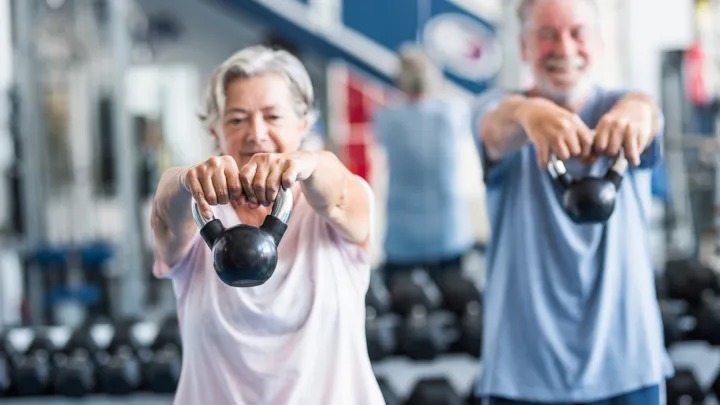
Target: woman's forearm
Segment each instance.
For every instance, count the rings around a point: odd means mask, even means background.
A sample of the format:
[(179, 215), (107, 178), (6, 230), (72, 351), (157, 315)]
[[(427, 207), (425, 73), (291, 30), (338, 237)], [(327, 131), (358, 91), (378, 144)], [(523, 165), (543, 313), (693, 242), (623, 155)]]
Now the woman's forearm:
[(365, 240), (369, 231), (369, 196), (365, 187), (357, 177), (345, 167), (334, 153), (327, 151), (312, 152), (316, 160), (316, 166), (311, 176), (302, 182), (303, 191), (308, 202), (314, 210), (326, 218), (351, 240), (359, 243)]
[(181, 177), (188, 168), (182, 167), (175, 167), (166, 170), (161, 176), (153, 202), (151, 218), (152, 228), (154, 234), (156, 248), (167, 265), (172, 265), (180, 259), (187, 251), (191, 239), (196, 230), (196, 226), (191, 213), (191, 195), (181, 183)]

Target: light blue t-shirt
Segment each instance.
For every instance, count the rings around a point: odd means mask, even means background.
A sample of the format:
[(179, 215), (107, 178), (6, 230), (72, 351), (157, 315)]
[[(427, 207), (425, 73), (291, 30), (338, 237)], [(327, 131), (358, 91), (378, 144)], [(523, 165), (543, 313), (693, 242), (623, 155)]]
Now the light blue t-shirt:
[[(496, 107), (507, 93), (493, 90), (478, 97), (473, 113), (476, 142), (483, 166), (492, 239), (487, 246), (487, 276), (484, 297), (485, 308), (482, 369), (477, 388), (477, 394), (540, 402), (582, 402), (598, 400), (662, 382), (673, 371), (664, 347), (662, 323), (656, 297), (649, 239), (650, 226), (652, 169), (662, 157), (660, 134), (643, 154), (640, 167), (629, 168), (622, 181), (613, 216), (604, 224), (576, 225), (562, 209), (557, 189), (546, 171), (538, 168), (535, 145), (529, 145), (488, 166), (477, 131), (485, 114)], [(590, 128), (595, 128), (599, 120), (624, 93), (595, 88), (593, 95), (579, 115)], [(575, 160), (566, 162), (567, 170), (575, 177), (603, 175), (611, 162), (600, 158), (594, 165), (584, 165)]]
[(386, 235), (384, 246), (387, 261), (406, 263), (447, 259), (465, 253), (474, 242), (471, 225), (467, 220), (468, 208), (457, 185), (458, 167), (457, 151), (462, 137), (470, 136), (469, 109), (449, 101), (427, 98), (415, 102), (392, 105), (376, 111), (373, 124), (376, 137), (386, 152), (389, 168)]

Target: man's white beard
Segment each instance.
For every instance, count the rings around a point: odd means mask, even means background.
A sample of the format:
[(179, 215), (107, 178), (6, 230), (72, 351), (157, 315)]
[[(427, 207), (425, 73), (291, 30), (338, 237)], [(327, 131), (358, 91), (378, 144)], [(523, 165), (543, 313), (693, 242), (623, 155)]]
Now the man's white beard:
[(536, 87), (540, 94), (545, 97), (562, 106), (571, 106), (581, 101), (585, 97), (586, 97), (591, 85), (590, 81), (586, 78), (581, 78), (573, 88), (560, 90), (550, 84), (541, 82), (537, 82)]

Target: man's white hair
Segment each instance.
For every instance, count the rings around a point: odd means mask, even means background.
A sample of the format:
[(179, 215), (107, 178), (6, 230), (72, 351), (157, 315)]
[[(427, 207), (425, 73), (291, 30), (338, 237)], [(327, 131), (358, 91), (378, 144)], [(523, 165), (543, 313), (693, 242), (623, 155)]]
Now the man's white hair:
[(215, 128), (223, 114), (226, 98), (226, 89), (229, 84), (236, 79), (259, 76), (266, 74), (279, 74), (285, 78), (291, 94), (294, 108), (299, 117), (308, 119), (308, 129), (314, 124), (317, 116), (314, 106), (314, 92), (310, 76), (301, 61), (289, 52), (258, 45), (242, 49), (231, 56), (217, 67), (210, 81), (204, 100), (199, 109), (198, 116), (205, 128), (209, 130)]
[[(544, 0), (517, 0), (518, 5), (517, 10), (517, 16), (519, 20), (521, 29), (524, 31), (525, 27), (530, 15), (533, 6), (536, 2)], [(596, 0), (565, 0), (568, 1), (585, 1), (589, 3), (594, 9), (596, 16), (599, 12), (599, 8)]]

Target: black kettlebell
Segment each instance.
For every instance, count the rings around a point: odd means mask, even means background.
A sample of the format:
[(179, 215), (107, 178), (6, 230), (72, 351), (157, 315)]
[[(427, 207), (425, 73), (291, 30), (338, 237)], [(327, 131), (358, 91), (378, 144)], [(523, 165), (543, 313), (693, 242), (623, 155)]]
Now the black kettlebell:
[(599, 223), (607, 221), (610, 217), (614, 210), (617, 193), (627, 168), (628, 163), (622, 151), (607, 171), (604, 177), (587, 177), (575, 179), (568, 173), (564, 163), (553, 154), (548, 165), (548, 171), (555, 182), (562, 191), (562, 207), (569, 217), (576, 223), (580, 224)]
[(260, 227), (242, 224), (226, 229), (219, 220), (213, 217), (210, 221), (203, 217), (197, 205), (193, 200), (192, 212), (196, 223), (200, 228), (200, 234), (212, 251), (213, 261), (215, 270), (220, 279), (227, 285), (235, 287), (253, 287), (265, 283), (272, 275), (276, 267), (278, 259), (277, 248), (286, 229), (293, 206), (293, 196), (291, 190), (281, 189), (273, 206), (271, 214), (267, 216)]

